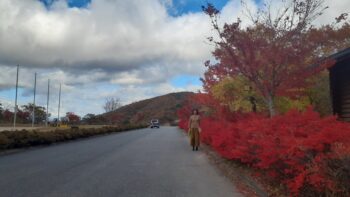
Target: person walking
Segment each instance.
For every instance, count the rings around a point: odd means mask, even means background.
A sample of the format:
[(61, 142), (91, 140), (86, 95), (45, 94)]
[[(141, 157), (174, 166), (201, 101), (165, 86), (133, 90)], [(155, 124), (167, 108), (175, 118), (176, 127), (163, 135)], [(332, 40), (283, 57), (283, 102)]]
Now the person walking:
[(198, 151), (198, 148), (200, 144), (200, 134), (201, 130), (200, 125), (200, 117), (198, 109), (193, 109), (192, 114), (190, 117), (189, 122), (189, 130), (190, 142), (193, 151)]

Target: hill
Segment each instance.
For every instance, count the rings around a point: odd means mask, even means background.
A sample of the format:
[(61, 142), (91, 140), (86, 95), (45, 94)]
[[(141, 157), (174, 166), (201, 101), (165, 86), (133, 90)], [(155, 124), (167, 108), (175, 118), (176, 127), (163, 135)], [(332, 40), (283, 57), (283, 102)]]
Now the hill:
[(172, 124), (178, 119), (176, 113), (178, 109), (182, 107), (182, 106), (189, 96), (195, 94), (191, 92), (179, 92), (177, 93), (172, 93), (140, 101), (129, 104), (121, 107), (114, 111), (103, 114), (101, 115), (110, 122), (116, 124), (139, 123), (149, 123), (151, 119), (159, 119), (160, 123), (164, 125)]

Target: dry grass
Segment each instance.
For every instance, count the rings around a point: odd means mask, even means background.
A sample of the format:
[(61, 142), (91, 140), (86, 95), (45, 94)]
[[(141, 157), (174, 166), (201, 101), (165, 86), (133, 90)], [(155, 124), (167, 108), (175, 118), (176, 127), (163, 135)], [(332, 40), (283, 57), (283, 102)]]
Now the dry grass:
[[(52, 131), (58, 129), (70, 129), (70, 126), (62, 127), (56, 128), (58, 127), (47, 127), (44, 125), (36, 125), (33, 127), (32, 128), (31, 124), (17, 124), (15, 129), (14, 127), (13, 129), (13, 125), (7, 124), (0, 124), (0, 132), (3, 131), (8, 131), (23, 130), (27, 130), (46, 131)], [(112, 127), (117, 127), (114, 125), (79, 125), (79, 128), (85, 129), (94, 128)]]
[(64, 128), (63, 129), (59, 128), (51, 129), (53, 128), (47, 128), (51, 130), (28, 130), (6, 131), (0, 132), (0, 151), (2, 150), (20, 148), (33, 146), (44, 145), (71, 140), (79, 139), (80, 138), (84, 138), (92, 136), (105, 134), (125, 131), (142, 128), (146, 128), (146, 125), (126, 125), (119, 127), (108, 127), (108, 126), (96, 128), (82, 128), (78, 129)]

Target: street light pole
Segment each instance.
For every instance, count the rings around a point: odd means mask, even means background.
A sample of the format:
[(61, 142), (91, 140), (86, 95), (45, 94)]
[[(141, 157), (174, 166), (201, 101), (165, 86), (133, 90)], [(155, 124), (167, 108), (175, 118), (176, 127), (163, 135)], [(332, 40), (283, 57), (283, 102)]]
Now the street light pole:
[(32, 119), (32, 127), (34, 127), (35, 121), (35, 112), (36, 102), (35, 104), (36, 100), (36, 81), (37, 73), (35, 73), (34, 88), (34, 97), (33, 104)]
[(61, 85), (60, 83), (59, 93), (59, 97), (58, 110), (58, 115), (57, 124), (59, 124), (60, 118), (60, 109), (61, 95)]
[(50, 79), (48, 79), (48, 85), (47, 98), (47, 102), (46, 117), (46, 128), (48, 125), (48, 114), (49, 102), (49, 98), (50, 90), (49, 92), (50, 88)]
[(19, 69), (19, 65), (17, 65), (17, 69), (16, 84), (16, 88), (15, 101), (14, 116), (14, 121), (13, 126), (15, 129), (16, 125), (17, 111), (18, 110), (17, 103), (18, 87), (18, 83)]

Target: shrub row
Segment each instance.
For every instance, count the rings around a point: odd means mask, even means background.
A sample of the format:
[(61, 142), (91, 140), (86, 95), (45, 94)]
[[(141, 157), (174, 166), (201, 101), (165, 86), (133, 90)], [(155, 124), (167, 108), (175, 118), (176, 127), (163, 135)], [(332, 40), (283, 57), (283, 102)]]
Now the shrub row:
[[(333, 117), (322, 118), (310, 108), (304, 112), (300, 112), (293, 110), (285, 114), (269, 118), (252, 114), (242, 117), (236, 121), (228, 120), (223, 117), (203, 117), (201, 123), (202, 129), (201, 140), (215, 149), (219, 154), (228, 159), (235, 160), (252, 167), (260, 170), (265, 177), (269, 177), (276, 183), (282, 185), (287, 195), (292, 196), (350, 196), (350, 124), (338, 121)], [(187, 117), (182, 116), (180, 122), (180, 127), (187, 130)]]
[(92, 128), (86, 129), (69, 129), (61, 130), (63, 129), (58, 129), (51, 131), (46, 132), (33, 130), (8, 131), (0, 132), (0, 150), (19, 148), (34, 146), (43, 145), (48, 145), (53, 143), (60, 142), (93, 136), (98, 135), (126, 131), (130, 130), (144, 128), (148, 126), (142, 125), (125, 125), (127, 126), (115, 127)]

